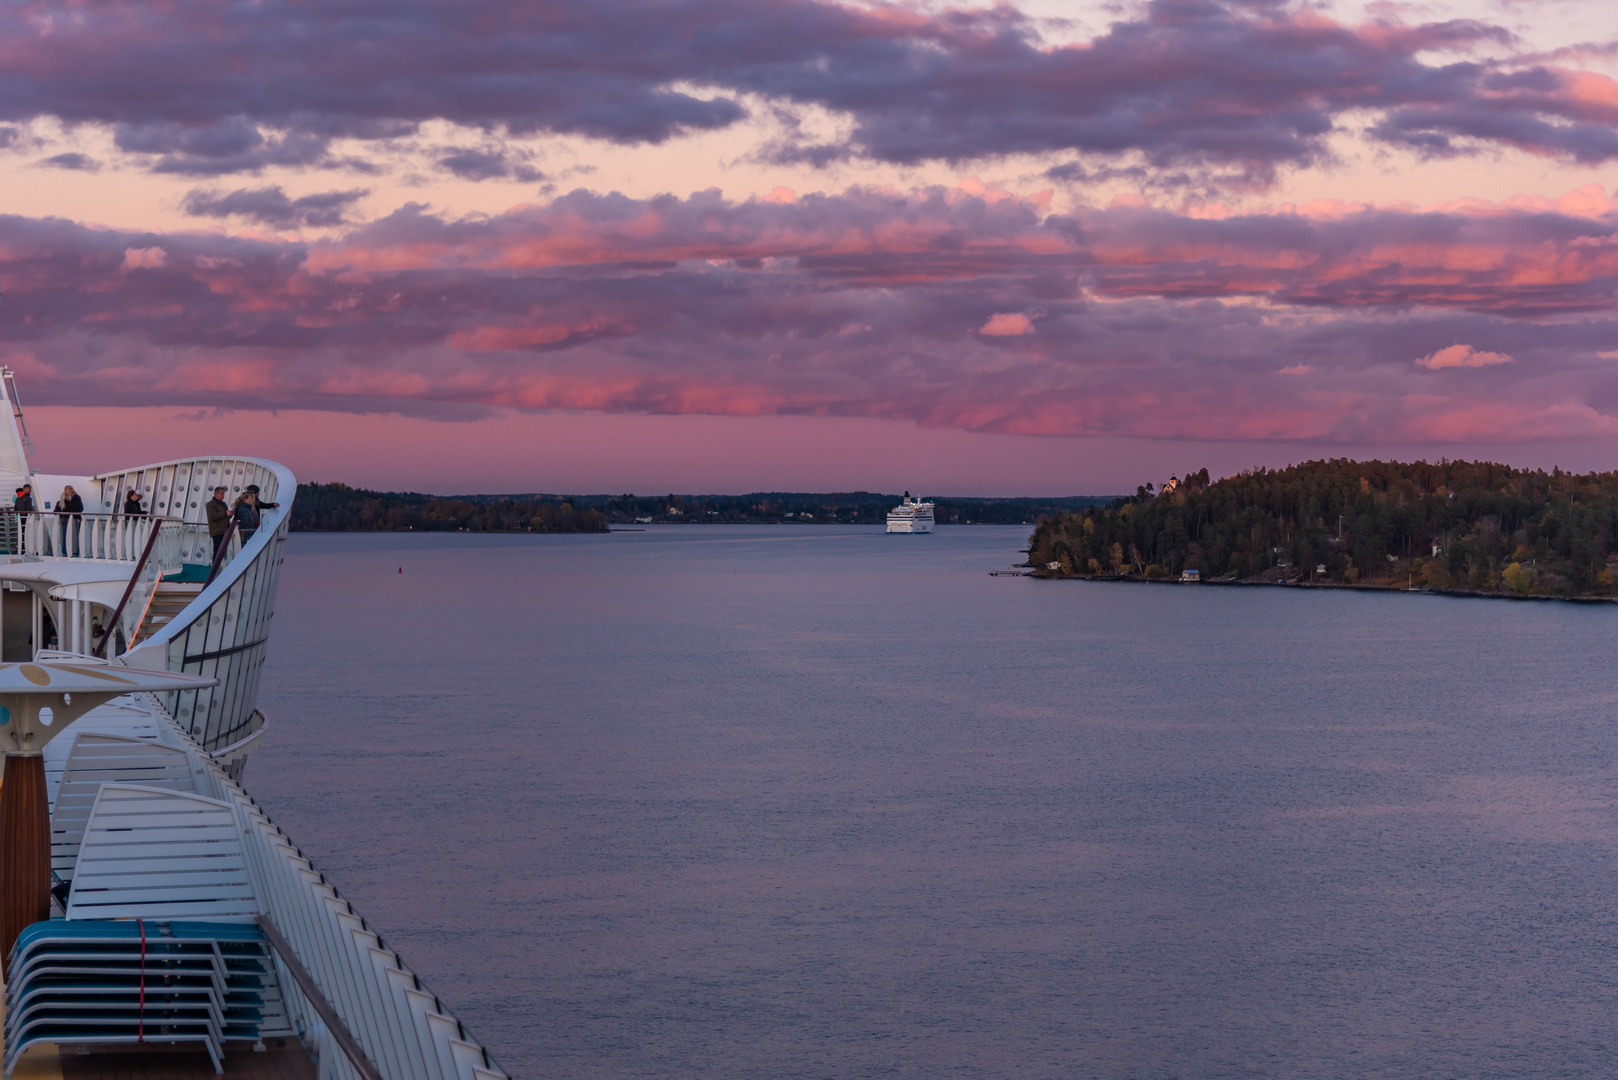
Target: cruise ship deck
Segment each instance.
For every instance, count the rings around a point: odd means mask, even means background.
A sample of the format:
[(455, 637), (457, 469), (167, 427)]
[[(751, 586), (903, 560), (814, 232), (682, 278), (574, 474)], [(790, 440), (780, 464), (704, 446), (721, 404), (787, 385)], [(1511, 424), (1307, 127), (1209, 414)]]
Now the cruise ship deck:
[(203, 1052), (188, 1052), (157, 1045), (141, 1049), (123, 1048), (114, 1050), (38, 1044), (23, 1053), (14, 1070), (13, 1080), (216, 1080), (221, 1075), (228, 1080), (318, 1080), (318, 1063), (296, 1039), (283, 1039), (259, 1052), (247, 1047), (231, 1047), (225, 1052), (221, 1073), (216, 1073), (211, 1059)]
[[(36, 506), (20, 510), (0, 495), (0, 745), (6, 751), (0, 783), (0, 949), (5, 955), (3, 1077), (90, 1080), (178, 1080), (222, 1075), (264, 1080), (506, 1080), (489, 1054), (255, 802), (244, 785), (249, 756), (271, 728), (256, 705), (296, 481), (275, 461), (225, 456), (174, 460), (90, 475), (48, 474), (35, 470), (9, 372), (0, 372), (0, 472), (0, 494), (32, 484)], [(218, 547), (209, 530), (207, 502), (218, 486), (232, 503), (251, 487), (267, 505), (257, 530), (239, 531), (233, 521)], [(82, 512), (62, 513), (59, 493), (71, 486), (83, 500)], [(122, 513), (133, 491), (144, 512)]]

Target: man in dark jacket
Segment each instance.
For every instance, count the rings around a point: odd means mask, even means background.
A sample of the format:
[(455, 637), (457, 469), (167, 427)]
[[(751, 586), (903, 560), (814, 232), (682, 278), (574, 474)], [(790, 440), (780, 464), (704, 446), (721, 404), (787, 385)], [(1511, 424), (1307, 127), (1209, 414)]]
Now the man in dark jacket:
[[(33, 514), (36, 508), (31, 484), (24, 483), (15, 493), (13, 509), (17, 515)], [(28, 526), (28, 519), (20, 516), (16, 520), (18, 545), (17, 549), (19, 553), (26, 553), (26, 534)]]
[(213, 488), (213, 498), (205, 504), (210, 536), (212, 540), (214, 561), (216, 564), (230, 523), (231, 511), (225, 500), (226, 487), (222, 485)]
[(124, 515), (143, 515), (147, 513), (141, 502), (142, 496), (138, 490), (132, 489), (127, 493), (123, 509)]
[(64, 486), (55, 511), (58, 516), (60, 541), (59, 554), (78, 557), (80, 553), (81, 516), (84, 509), (83, 501), (72, 486)]

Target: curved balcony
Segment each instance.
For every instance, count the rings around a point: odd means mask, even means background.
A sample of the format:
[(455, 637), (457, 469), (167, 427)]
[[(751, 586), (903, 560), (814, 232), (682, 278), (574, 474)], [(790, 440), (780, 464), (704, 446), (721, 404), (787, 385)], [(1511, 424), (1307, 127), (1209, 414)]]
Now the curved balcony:
[[(256, 458), (209, 458), (172, 461), (72, 480), (89, 508), (119, 508), (130, 491), (139, 491), (153, 514), (0, 512), (0, 582), (9, 593), (32, 593), (32, 621), (8, 594), (5, 606), (5, 659), (26, 659), (43, 649), (117, 657), (130, 666), (204, 673), (220, 681), (215, 688), (169, 695), (169, 713), (209, 751), (225, 751), (236, 769), (265, 722), (255, 704), (296, 479), (284, 466)], [(244, 540), (233, 532), (217, 559), (208, 532), (206, 504), (215, 485), (224, 485), (230, 502), (249, 485), (258, 485), (262, 502), (286, 501), (280, 507), (263, 511), (260, 528)]]
[[(230, 749), (237, 772), (245, 749), (255, 741), (265, 721), (255, 704), (296, 483), (292, 473), (279, 463), (258, 459), (234, 458), (169, 462), (92, 478), (100, 483), (104, 503), (116, 506), (131, 487), (150, 497), (155, 513), (179, 511), (181, 561), (188, 567), (200, 567), (212, 545), (206, 541), (206, 501), (214, 484), (225, 484), (232, 496), (249, 484), (258, 484), (263, 502), (281, 501), (279, 508), (264, 511), (261, 526), (246, 542), (227, 552), (213, 578), (188, 585), (195, 591), (171, 617), (148, 634), (143, 625), (122, 660), (132, 666), (199, 673), (219, 679), (218, 687), (169, 695), (168, 712), (209, 751)], [(152, 594), (154, 603), (164, 595), (161, 583)], [(198, 578), (197, 569), (180, 574), (180, 578)], [(187, 526), (195, 530), (196, 540), (188, 540)]]

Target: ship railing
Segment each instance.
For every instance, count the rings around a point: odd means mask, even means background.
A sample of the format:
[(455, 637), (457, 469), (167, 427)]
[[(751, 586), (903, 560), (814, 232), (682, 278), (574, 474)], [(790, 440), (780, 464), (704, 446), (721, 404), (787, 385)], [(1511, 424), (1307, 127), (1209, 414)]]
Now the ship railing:
[(214, 756), (205, 753), (153, 696), (143, 695), (174, 739), (206, 766), (195, 772), (197, 794), (233, 805), (263, 927), (277, 954), (279, 982), (294, 1029), (318, 1053), (320, 1080), (508, 1080), (507, 1075), (380, 936), (268, 816)]
[(0, 525), (0, 553), (54, 559), (67, 558), (93, 561), (139, 563), (155, 530), (158, 535), (149, 560), (166, 574), (179, 572), (186, 545), (186, 525), (178, 519), (151, 515), (4, 511)]
[[(280, 508), (264, 508), (259, 529), (244, 541), (227, 549), (218, 569), (187, 606), (127, 653), (131, 665), (203, 674), (220, 680), (216, 688), (172, 694), (165, 703), (178, 723), (210, 751), (228, 746), (252, 715), (268, 641), (277, 583), (297, 481), (283, 465), (262, 460), (227, 462), (217, 468), (201, 459), (196, 462), (134, 470), (103, 479), (104, 497), (114, 499), (136, 474), (156, 473), (152, 494), (160, 511), (165, 500), (173, 504), (178, 489), (185, 487), (185, 515), (203, 518), (207, 487), (216, 477), (233, 485), (259, 484), (266, 501), (281, 501)], [(181, 535), (182, 557), (188, 568), (187, 581), (202, 581), (214, 559), (205, 519), (188, 523)], [(178, 469), (183, 473), (173, 480), (168, 475)]]

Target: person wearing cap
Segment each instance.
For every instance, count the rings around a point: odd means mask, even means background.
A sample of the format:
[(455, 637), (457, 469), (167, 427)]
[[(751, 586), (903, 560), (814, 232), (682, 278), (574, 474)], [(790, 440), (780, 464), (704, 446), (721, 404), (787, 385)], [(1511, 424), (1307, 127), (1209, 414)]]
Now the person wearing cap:
[(253, 496), (255, 506), (260, 510), (271, 509), (278, 508), (279, 504), (274, 502), (266, 502), (262, 500), (260, 488), (257, 484), (247, 485), (244, 491)]
[(213, 497), (205, 505), (210, 536), (212, 540), (214, 562), (217, 563), (229, 526), (232, 511), (225, 500), (226, 485), (218, 485), (213, 490)]
[(249, 542), (262, 523), (262, 510), (278, 507), (277, 503), (260, 503), (259, 498), (259, 485), (248, 485), (232, 510), (243, 545)]

